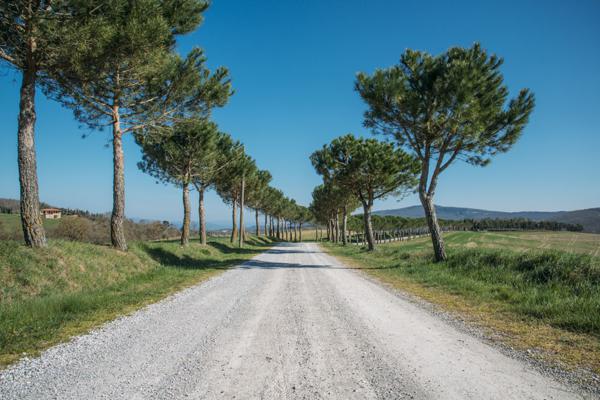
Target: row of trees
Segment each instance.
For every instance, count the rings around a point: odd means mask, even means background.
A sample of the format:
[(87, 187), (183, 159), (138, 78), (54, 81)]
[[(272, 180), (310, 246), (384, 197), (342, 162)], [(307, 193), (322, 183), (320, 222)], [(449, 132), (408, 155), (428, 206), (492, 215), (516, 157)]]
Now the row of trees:
[[(413, 190), (417, 191), (424, 210), (436, 260), (441, 261), (447, 259), (440, 226), (434, 206), (434, 198), (440, 175), (458, 159), (474, 165), (486, 166), (493, 155), (507, 151), (516, 143), (534, 108), (534, 96), (528, 89), (521, 90), (516, 98), (508, 100), (508, 90), (499, 69), (504, 61), (495, 55), (489, 55), (478, 43), (469, 48), (456, 47), (436, 56), (420, 51), (408, 50), (401, 55), (399, 64), (386, 69), (378, 69), (372, 74), (358, 73), (354, 87), (368, 107), (364, 115), (364, 126), (392, 140), (390, 144), (371, 139), (362, 139), (349, 135), (336, 139), (311, 156), (311, 160), (317, 172), (323, 176), (324, 183), (313, 192), (313, 210), (320, 221), (330, 225), (338, 220), (339, 211), (357, 199), (363, 205), (364, 227), (369, 250), (374, 248), (370, 213), (374, 200), (400, 195)], [(334, 193), (343, 193), (341, 199)]]
[(170, 124), (174, 119), (191, 112), (202, 112), (221, 103), (231, 93), (226, 69), (219, 69), (212, 74), (205, 66), (205, 59), (200, 49), (194, 49), (184, 58), (174, 51), (176, 37), (196, 29), (209, 2), (202, 0), (163, 1), (159, 0), (101, 0), (93, 2), (78, 0), (16, 0), (0, 4), (0, 58), (22, 74), (18, 128), (18, 152), (20, 191), (20, 209), (25, 242), (32, 247), (46, 246), (46, 238), (40, 214), (34, 135), (36, 116), (35, 99), (36, 87), (41, 87), (46, 95), (73, 110), (75, 119), (93, 129), (111, 128), (112, 134), (113, 160), (113, 209), (111, 217), (111, 241), (114, 247), (123, 250), (127, 248), (124, 231), (125, 205), (123, 138), (124, 134), (142, 132), (147, 128)]
[[(176, 38), (198, 28), (209, 3), (205, 0), (100, 0), (92, 2), (81, 0), (14, 0), (0, 3), (0, 60), (22, 74), (18, 126), (18, 158), (20, 189), (20, 212), (25, 244), (34, 247), (46, 246), (46, 237), (40, 212), (34, 133), (36, 118), (35, 96), (37, 86), (48, 96), (73, 111), (75, 118), (83, 125), (95, 130), (110, 129), (113, 154), (113, 205), (110, 227), (112, 245), (121, 250), (127, 250), (125, 231), (125, 195), (123, 135), (133, 134), (145, 153), (139, 167), (163, 181), (182, 186), (185, 212), (182, 243), (189, 241), (189, 187), (196, 188), (200, 197), (201, 231), (202, 243), (206, 242), (203, 199), (205, 191), (212, 187), (233, 206), (234, 220), (237, 207), (243, 220), (244, 205), (249, 205), (282, 221), (296, 224), (307, 219), (304, 211), (295, 206), (278, 191), (266, 189), (271, 174), (257, 169), (253, 160), (243, 152), (243, 147), (221, 131), (210, 120), (211, 109), (225, 105), (232, 92), (227, 68), (208, 70), (203, 50), (194, 47), (185, 58), (175, 52)], [(231, 240), (237, 235), (235, 223)]]
[[(182, 189), (183, 221), (181, 236), (181, 245), (189, 244), (191, 218), (190, 199), (190, 188), (196, 189), (199, 199), (199, 226), (200, 242), (206, 245), (206, 213), (204, 199), (207, 190), (212, 189), (232, 208), (232, 217), (231, 242), (238, 241), (241, 246), (245, 241), (244, 212), (247, 208), (254, 210), (256, 235), (267, 235), (288, 240), (301, 238), (301, 226), (311, 218), (306, 208), (296, 204), (294, 200), (285, 197), (281, 191), (270, 186), (271, 175), (268, 171), (259, 169), (253, 159), (245, 153), (243, 145), (235, 140), (229, 135), (219, 130), (217, 125), (206, 118), (192, 117), (182, 119), (170, 126), (151, 127), (142, 132), (136, 134), (136, 140), (143, 149), (143, 160), (138, 164), (141, 169), (162, 182), (176, 185)], [(260, 221), (259, 214), (264, 215), (264, 221)]]

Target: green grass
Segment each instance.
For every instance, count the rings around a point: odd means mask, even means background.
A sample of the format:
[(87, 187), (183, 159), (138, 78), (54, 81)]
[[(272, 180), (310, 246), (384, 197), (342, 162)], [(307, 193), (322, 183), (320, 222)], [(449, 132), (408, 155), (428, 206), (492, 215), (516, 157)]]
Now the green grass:
[[(22, 231), (21, 225), (20, 214), (6, 214), (0, 213), (0, 227), (5, 233), (18, 232), (20, 235)], [(60, 219), (45, 219), (44, 217), (43, 222), (45, 229), (51, 231), (57, 227), (60, 223)]]
[[(600, 257), (593, 256), (600, 243), (600, 235), (579, 236), (587, 234), (527, 232), (479, 233), (471, 232), (457, 232), (444, 235), (449, 258), (447, 262), (433, 263), (430, 238), (421, 238), (406, 242), (382, 244), (372, 253), (359, 246), (340, 246), (326, 243), (325, 247), (333, 254), (341, 257), (375, 278), (435, 303), (451, 311), (475, 316), (476, 322), (491, 328), (505, 336), (510, 336), (525, 347), (529, 346), (545, 348), (552, 352), (573, 352), (560, 357), (576, 364), (582, 362), (600, 373)], [(563, 343), (567, 336), (572, 345)]]
[(188, 248), (182, 248), (176, 241), (132, 243), (129, 251), (125, 253), (103, 246), (67, 241), (52, 241), (47, 249), (33, 250), (12, 241), (0, 241), (0, 366), (9, 364), (19, 359), (25, 353), (34, 355), (46, 348), (90, 329), (116, 317), (133, 311), (183, 288), (190, 286), (208, 278), (223, 270), (246, 260), (270, 247), (270, 243), (260, 239), (251, 240), (243, 250), (237, 248), (224, 239), (213, 239), (204, 247), (193, 241)]

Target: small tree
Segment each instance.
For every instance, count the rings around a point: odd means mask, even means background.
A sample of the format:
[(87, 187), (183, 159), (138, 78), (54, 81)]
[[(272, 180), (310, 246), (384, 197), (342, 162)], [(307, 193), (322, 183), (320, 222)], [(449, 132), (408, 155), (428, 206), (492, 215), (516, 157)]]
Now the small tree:
[(227, 161), (225, 168), (221, 169), (215, 183), (215, 188), (220, 197), (226, 202), (232, 204), (232, 227), (230, 239), (231, 243), (239, 239), (238, 234), (237, 209), (243, 207), (241, 200), (242, 189), (246, 177), (252, 174), (256, 169), (255, 163), (249, 156), (245, 154), (243, 146), (236, 142), (229, 150), (225, 157)]
[(401, 56), (399, 65), (376, 71), (372, 76), (362, 73), (357, 75), (356, 88), (369, 108), (365, 113), (365, 126), (372, 128), (374, 132), (392, 136), (398, 144), (411, 150), (419, 158), (420, 166), (419, 195), (430, 230), (436, 261), (446, 260), (446, 254), (440, 228), (435, 211), (434, 198), (439, 176), (445, 170), (458, 158), (474, 165), (486, 166), (494, 154), (508, 151), (517, 140), (526, 124), (534, 107), (534, 95), (524, 88), (516, 98), (507, 102), (508, 92), (499, 69), (504, 60), (488, 53), (477, 44), (470, 48), (452, 48), (437, 57), (424, 52), (408, 50)]
[(141, 170), (163, 182), (174, 184), (182, 188), (183, 212), (183, 223), (181, 237), (181, 245), (186, 246), (189, 242), (189, 238), (191, 219), (191, 213), (189, 195), (189, 187), (203, 171), (205, 161), (213, 158), (217, 148), (211, 148), (215, 141), (216, 125), (204, 119), (189, 119), (178, 122), (173, 126), (150, 129), (143, 134), (136, 135), (136, 139), (143, 149), (143, 159), (138, 165)]
[(371, 214), (374, 201), (392, 195), (399, 196), (415, 187), (418, 168), (417, 161), (413, 157), (389, 143), (380, 142), (374, 139), (356, 138), (350, 134), (336, 139), (311, 156), (313, 164), (319, 173), (346, 190), (353, 192), (359, 199), (363, 207), (365, 228), (369, 250), (374, 250), (375, 245), (371, 220)]
[(213, 123), (208, 123), (203, 126), (203, 147), (201, 152), (195, 155), (199, 162), (195, 165), (195, 172), (193, 175), (192, 181), (198, 193), (199, 199), (199, 229), (200, 241), (202, 245), (206, 245), (207, 241), (206, 232), (205, 202), (204, 197), (206, 190), (212, 187), (216, 184), (222, 170), (227, 167), (230, 161), (229, 156), (236, 153), (236, 146), (240, 146), (239, 143), (234, 142), (229, 135), (218, 131), (217, 126)]
[(268, 195), (267, 188), (272, 178), (271, 174), (265, 170), (258, 170), (254, 175), (249, 177), (246, 181), (245, 202), (255, 211), (256, 237), (260, 236), (260, 229), (259, 212), (264, 206), (266, 201), (268, 201)]

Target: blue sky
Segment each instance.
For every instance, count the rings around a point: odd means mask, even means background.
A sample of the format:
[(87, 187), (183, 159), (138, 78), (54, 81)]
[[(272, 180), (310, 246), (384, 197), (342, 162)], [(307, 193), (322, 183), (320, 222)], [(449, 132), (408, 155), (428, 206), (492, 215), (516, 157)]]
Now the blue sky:
[[(488, 167), (482, 168), (456, 163), (443, 174), (437, 192), (437, 204), (511, 211), (524, 210), (567, 210), (600, 206), (600, 130), (598, 122), (600, 107), (600, 1), (505, 1), (491, 2), (403, 1), (265, 0), (261, 2), (214, 0), (201, 29), (180, 39), (178, 48), (183, 54), (195, 45), (205, 49), (211, 68), (220, 65), (229, 67), (236, 92), (227, 106), (213, 114), (221, 128), (243, 142), (260, 167), (272, 171), (274, 185), (302, 204), (308, 205), (312, 188), (320, 182), (307, 159), (311, 152), (337, 136), (350, 132), (360, 135), (371, 135), (362, 126), (363, 103), (353, 89), (355, 73), (393, 65), (407, 47), (438, 54), (451, 46), (469, 46), (476, 41), (506, 59), (502, 70), (512, 94), (526, 86), (536, 94), (537, 107), (523, 136), (511, 152), (498, 156)], [(36, 133), (41, 200), (60, 206), (108, 212), (111, 208), (112, 166), (108, 132), (92, 132), (77, 125), (69, 111), (39, 95)], [(127, 216), (175, 220), (181, 219), (180, 191), (174, 187), (158, 184), (135, 167), (141, 153), (130, 137), (125, 143)], [(16, 127), (20, 75), (4, 69), (0, 77), (0, 197), (18, 198)], [(226, 221), (230, 210), (212, 193), (207, 200), (208, 219), (213, 222)], [(377, 210), (419, 204), (416, 196), (400, 200), (389, 199), (376, 205)]]

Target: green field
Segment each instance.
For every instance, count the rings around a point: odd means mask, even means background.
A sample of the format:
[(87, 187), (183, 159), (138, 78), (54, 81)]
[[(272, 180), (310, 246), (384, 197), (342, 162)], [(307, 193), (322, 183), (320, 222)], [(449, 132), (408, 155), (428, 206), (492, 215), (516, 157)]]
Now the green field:
[[(22, 236), (20, 214), (4, 214), (0, 213), (0, 229), (5, 233), (9, 233), (16, 232)], [(59, 225), (60, 220), (48, 219), (43, 219), (44, 226), (47, 230), (51, 231)]]
[(426, 237), (404, 242), (382, 244), (372, 253), (357, 245), (343, 246), (325, 243), (324, 247), (333, 254), (346, 260), (349, 264), (386, 283), (435, 303), (468, 319), (474, 319), (478, 323), (509, 339), (511, 345), (540, 348), (559, 355), (562, 361), (576, 365), (584, 364), (596, 372), (600, 372), (600, 257), (596, 257), (600, 243), (600, 235), (562, 232), (504, 232), (500, 233), (455, 232), (444, 235), (449, 257), (445, 263), (433, 263), (430, 238)]
[(240, 263), (269, 248), (271, 243), (263, 239), (251, 239), (243, 249), (230, 245), (226, 238), (210, 239), (206, 247), (194, 241), (186, 248), (182, 248), (176, 241), (131, 243), (129, 251), (125, 253), (114, 250), (109, 247), (70, 241), (51, 240), (48, 248), (32, 250), (14, 241), (0, 241), (0, 366), (16, 361), (25, 353), (34, 354), (52, 345), (84, 332), (117, 316), (128, 313), (177, 291), (206, 279), (223, 270)]

